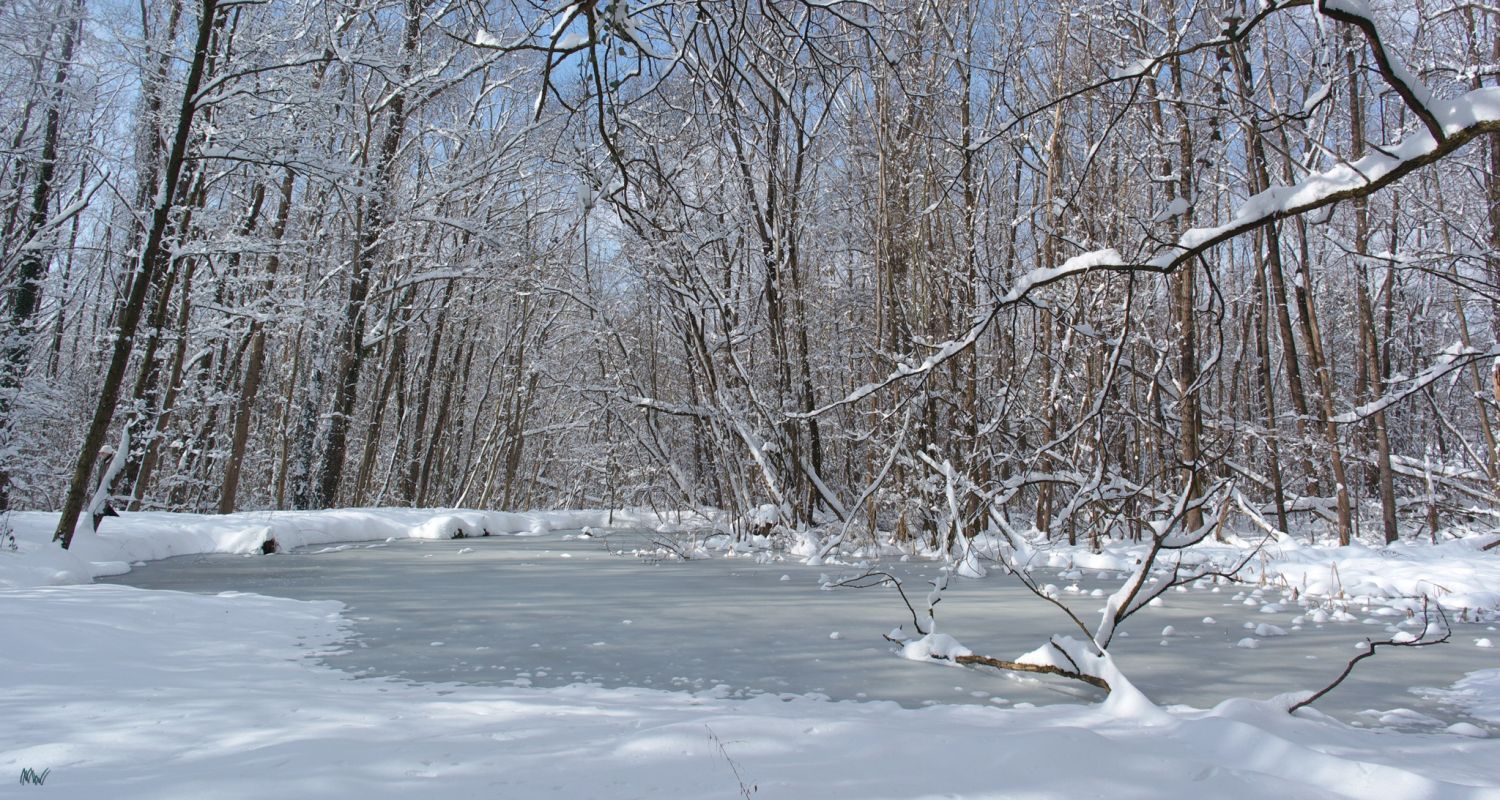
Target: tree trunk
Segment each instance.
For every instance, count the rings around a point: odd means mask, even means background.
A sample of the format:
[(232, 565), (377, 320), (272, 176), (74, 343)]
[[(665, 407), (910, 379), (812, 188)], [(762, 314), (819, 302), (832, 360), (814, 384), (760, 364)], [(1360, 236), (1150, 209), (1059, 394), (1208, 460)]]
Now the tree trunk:
[[(1367, 262), (1369, 243), (1368, 201), (1365, 197), (1354, 199), (1355, 233), (1354, 246), (1356, 302), (1359, 319), (1360, 360), (1364, 367), (1366, 390), (1371, 401), (1378, 402), (1383, 394), (1383, 375), (1372, 305), (1369, 296)], [(1377, 476), (1382, 512), (1383, 532), (1385, 543), (1395, 542), (1398, 536), (1395, 499), (1388, 432), (1385, 413), (1383, 409), (1375, 411), (1371, 418), (1376, 442)], [(1346, 69), (1349, 79), (1349, 101), (1352, 142), (1351, 157), (1356, 161), (1364, 155), (1366, 145), (1359, 77), (1353, 47), (1346, 50)]]
[[(1283, 343), (1291, 340), (1284, 291), (1273, 293), (1272, 282), (1268, 280), (1268, 264), (1277, 271), (1281, 270), (1279, 237), (1274, 226), (1269, 226), (1256, 237), (1254, 290), (1256, 295), (1254, 329), (1259, 381), (1265, 419), (1268, 468), (1279, 530), (1290, 531), (1282, 468), (1274, 373), (1270, 336), (1270, 308), (1276, 305), (1278, 322), (1282, 322)], [(1270, 188), (1269, 170), (1266, 164), (1265, 149), (1251, 97), (1253, 78), (1241, 44), (1236, 43), (1231, 49), (1242, 113), (1247, 115), (1244, 127), (1251, 194)], [(1300, 377), (1295, 366), (1295, 349), (1285, 354), (1293, 380), (1294, 404), (1302, 391)], [(1301, 438), (1305, 409), (1305, 399), (1296, 425)]]
[[(1179, 363), (1179, 395), (1180, 458), (1188, 504), (1183, 523), (1188, 530), (1197, 530), (1203, 526), (1203, 513), (1197, 502), (1202, 492), (1200, 473), (1200, 442), (1202, 430), (1198, 383), (1199, 379), (1196, 314), (1196, 264), (1190, 262), (1182, 267), (1176, 276), (1176, 301)], [(1194, 201), (1193, 190), (1195, 168), (1190, 123), (1183, 97), (1182, 68), (1175, 60), (1171, 65), (1175, 98), (1173, 106), (1178, 127), (1178, 171), (1177, 198), (1187, 204), (1181, 219), (1184, 230), (1191, 227)]]
[[(218, 500), (218, 513), (227, 514), (236, 510), (242, 464), (245, 457), (254, 403), (260, 387), (265, 358), (265, 338), (264, 322), (258, 314), (251, 320), (249, 327), (250, 347), (239, 392), (234, 408), (229, 456), (226, 462)], [(279, 247), (287, 229), (293, 195), (295, 176), (291, 168), (284, 170), (281, 186), (280, 201), (269, 237), (273, 247)], [(273, 250), (266, 265), (267, 282), (273, 280), (280, 268), (280, 250)]]
[(66, 549), (71, 545), (75, 528), (89, 489), (89, 479), (113, 418), (139, 322), (146, 305), (148, 290), (170, 259), (166, 246), (175, 196), (187, 154), (188, 142), (197, 108), (195, 103), (212, 39), (218, 0), (200, 0), (200, 19), (171, 147), (162, 177), (146, 240), (131, 277), (125, 302), (119, 309), (113, 351), (84, 441), (76, 461), (54, 537)]
[[(60, 138), (64, 89), (72, 63), (75, 46), (83, 25), (84, 0), (74, 0), (71, 6), (74, 18), (65, 22), (42, 134), (42, 149), (24, 226), (13, 240), (21, 249), (15, 258), (16, 277), (7, 297), (8, 325), (3, 358), (0, 368), (0, 449), (8, 444), (12, 434), (11, 414), (15, 395), (21, 387), (30, 359), (31, 329), (41, 298), (41, 282), (50, 253), (37, 239), (46, 227), (54, 190)], [(7, 466), (0, 460), (0, 512), (10, 507), (9, 490), (11, 479)]]
[(393, 93), (388, 105), (387, 126), (377, 149), (373, 186), (360, 218), (360, 229), (351, 266), (346, 309), (336, 341), (341, 362), (336, 372), (335, 396), (323, 453), (310, 504), (316, 507), (329, 507), (336, 502), (347, 450), (347, 436), (355, 408), (364, 355), (363, 341), (366, 303), (380, 245), (392, 221), (400, 148), (404, 135), (408, 110), (406, 81), (410, 77), (420, 41), (422, 0), (407, 0), (398, 80), (391, 85)]
[(444, 284), (421, 372), (417, 378), (416, 394), (417, 410), (410, 436), (411, 452), (403, 466), (399, 494), (413, 503), (416, 499), (416, 492), (422, 460), (418, 457), (418, 443), (422, 442), (425, 434), (431, 403), (431, 394), (438, 368), (447, 315), (447, 306), (452, 293), (453, 281)]

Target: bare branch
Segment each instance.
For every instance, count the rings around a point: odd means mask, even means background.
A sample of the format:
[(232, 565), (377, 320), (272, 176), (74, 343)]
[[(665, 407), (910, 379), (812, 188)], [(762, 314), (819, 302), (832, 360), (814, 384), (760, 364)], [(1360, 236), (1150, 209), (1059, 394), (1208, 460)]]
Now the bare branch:
[(1393, 638), (1377, 642), (1366, 639), (1364, 649), (1357, 655), (1350, 659), (1342, 671), (1331, 683), (1288, 708), (1288, 713), (1292, 713), (1315, 702), (1342, 684), (1351, 674), (1358, 663), (1375, 655), (1378, 647), (1425, 647), (1445, 643), (1451, 639), (1452, 629), (1440, 605), (1436, 608), (1443, 625), (1443, 635), (1435, 639), (1427, 638), (1430, 631), (1430, 622), (1427, 603), (1424, 598), (1423, 618), (1424, 628), (1422, 636), (1403, 640)]
[(957, 656), (952, 660), (960, 664), (989, 666), (997, 669), (1022, 672), (1054, 675), (1080, 681), (1108, 692), (1111, 691), (1109, 684), (1101, 678), (1084, 673), (1065, 669), (1054, 665), (1034, 664), (993, 658), (988, 656), (970, 654)]

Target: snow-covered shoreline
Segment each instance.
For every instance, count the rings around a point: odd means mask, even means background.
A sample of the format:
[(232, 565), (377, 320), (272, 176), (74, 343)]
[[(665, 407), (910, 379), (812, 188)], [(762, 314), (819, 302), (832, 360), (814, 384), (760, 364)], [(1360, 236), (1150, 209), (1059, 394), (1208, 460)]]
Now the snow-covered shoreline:
[(1500, 798), (1500, 740), (1362, 731), (1322, 718), (1289, 718), (1269, 704), (1232, 700), (1211, 711), (1122, 718), (1089, 705), (1007, 710), (946, 705), (914, 711), (886, 704), (727, 699), (641, 689), (503, 689), (355, 679), (313, 663), (309, 656), (343, 640), (338, 605), (245, 595), (200, 596), (108, 586), (12, 590), (4, 599), (8, 645), (0, 661), (8, 689), (0, 695), (0, 770), (12, 777), (23, 769), (52, 770), (43, 790), (48, 797), (250, 798), (255, 797), (632, 797), (723, 798), (754, 786), (756, 797), (1057, 797), (1258, 798), (1281, 792), (1290, 797)]
[[(59, 514), (51, 512), (14, 512), (5, 517), (16, 538), (17, 552), (0, 551), (0, 589), (86, 583), (99, 576), (123, 574), (134, 563), (185, 555), (261, 553), (267, 540), (284, 550), (316, 545), (396, 539), (436, 539), (541, 533), (549, 530), (605, 526), (612, 515), (606, 511), (556, 511), (527, 513), (448, 509), (399, 509), (383, 508), (310, 511), (268, 511), (215, 515), (162, 512), (129, 512), (104, 519), (98, 532), (80, 532), (67, 552), (50, 542)], [(644, 515), (616, 511), (612, 516), (617, 525), (658, 524)]]
[[(1127, 715), (1103, 706), (899, 708), (889, 703), (835, 703), (799, 698), (730, 699), (701, 694), (587, 686), (535, 689), (357, 679), (318, 663), (312, 655), (342, 646), (350, 634), (340, 604), (229, 593), (207, 596), (86, 583), (135, 562), (191, 553), (255, 553), (269, 532), (283, 547), (407, 537), (529, 533), (604, 523), (604, 512), (524, 514), (393, 510), (347, 510), (227, 516), (144, 514), (108, 519), (99, 536), (81, 536), (69, 554), (46, 542), (53, 514), (12, 514), (20, 552), (0, 551), (0, 676), (0, 785), (54, 797), (230, 798), (277, 797), (737, 797), (1051, 797), (1254, 798), (1265, 797), (1500, 798), (1500, 738), (1361, 730), (1311, 712), (1288, 717), (1277, 703), (1233, 700), (1207, 711), (1174, 709)], [(1300, 563), (1308, 592), (1335, 560), (1346, 598), (1382, 595), (1395, 603), (1419, 570), (1454, 597), (1493, 609), (1494, 553), (1481, 553), (1482, 537), (1467, 537), (1436, 548), (1286, 548), (1259, 564), (1295, 587)], [(1117, 570), (1129, 565), (1129, 548), (1093, 556), (1081, 549), (1049, 551), (1038, 564), (1066, 569)], [(1484, 671), (1455, 688), (1455, 698), (1480, 712), (1495, 707), (1494, 671)], [(16, 775), (51, 769), (44, 787), (15, 787)]]
[[(49, 541), (58, 514), (47, 512), (14, 512), (5, 518), (16, 536), (17, 552), (0, 549), (0, 589), (90, 582), (96, 577), (127, 573), (131, 564), (184, 555), (260, 553), (268, 540), (281, 549), (392, 539), (443, 539), (492, 535), (522, 535), (588, 527), (672, 528), (651, 512), (594, 510), (509, 512), (457, 509), (366, 508), (311, 511), (269, 511), (214, 515), (161, 512), (134, 512), (104, 519), (99, 532), (79, 533), (70, 551), (62, 551)], [(1433, 544), (1403, 541), (1381, 547), (1356, 543), (1346, 547), (1304, 544), (1288, 538), (1270, 542), (1233, 538), (1227, 543), (1204, 542), (1185, 554), (1185, 565), (1208, 560), (1233, 565), (1251, 546), (1263, 549), (1241, 569), (1244, 579), (1295, 591), (1300, 595), (1366, 605), (1377, 603), (1415, 611), (1426, 597), (1451, 613), (1500, 616), (1500, 553), (1484, 553), (1481, 548), (1497, 540), (1495, 533), (1472, 532)], [(1031, 566), (1062, 570), (1129, 572), (1147, 548), (1145, 543), (1109, 542), (1100, 553), (1086, 547), (1050, 543), (1036, 550)], [(980, 536), (971, 551), (981, 555), (995, 545)]]
[[(1357, 605), (1379, 603), (1416, 611), (1425, 597), (1454, 613), (1500, 614), (1500, 552), (1485, 553), (1482, 548), (1498, 539), (1493, 533), (1472, 533), (1434, 543), (1403, 541), (1377, 547), (1356, 542), (1348, 546), (1303, 544), (1289, 538), (1262, 543), (1260, 552), (1245, 563), (1239, 574), (1243, 580), (1289, 589), (1301, 596), (1337, 600)], [(1147, 548), (1147, 544), (1110, 543), (1102, 553), (1091, 553), (1087, 547), (1055, 547), (1041, 553), (1034, 565), (1059, 569), (1127, 571)], [(1236, 564), (1256, 542), (1237, 540), (1226, 543), (1203, 542), (1184, 554), (1184, 565), (1212, 561), (1219, 564)]]

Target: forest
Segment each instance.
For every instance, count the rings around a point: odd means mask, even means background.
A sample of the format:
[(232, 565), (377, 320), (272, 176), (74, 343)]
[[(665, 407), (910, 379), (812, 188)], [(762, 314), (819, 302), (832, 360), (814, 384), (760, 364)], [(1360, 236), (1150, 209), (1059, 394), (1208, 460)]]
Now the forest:
[(938, 545), (989, 530), (1032, 530), (1073, 543), (1208, 532), (1233, 508), (1267, 529), (1343, 541), (1430, 537), (1451, 520), (1489, 520), (1496, 509), (1500, 251), (1500, 8), (1456, 0), (1169, 0), (759, 0), (151, 0), (12, 0), (0, 7), (0, 334), (0, 505), (62, 511), (58, 539), (104, 508), (212, 512), (364, 506), (685, 509), (726, 512), (742, 532), (826, 530), (829, 542), (888, 534)]

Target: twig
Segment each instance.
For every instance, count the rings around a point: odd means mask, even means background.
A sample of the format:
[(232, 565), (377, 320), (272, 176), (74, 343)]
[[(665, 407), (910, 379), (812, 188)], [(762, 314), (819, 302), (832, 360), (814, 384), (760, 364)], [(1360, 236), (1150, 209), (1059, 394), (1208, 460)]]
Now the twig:
[[(923, 630), (918, 615), (905, 592), (899, 578), (887, 572), (881, 571), (868, 571), (858, 576), (834, 583), (824, 584), (828, 588), (850, 588), (861, 589), (870, 588), (888, 583), (893, 584), (911, 615), (916, 629), (919, 634), (926, 635), (928, 631)], [(870, 579), (879, 577), (880, 581), (868, 582)], [(886, 636), (886, 640), (895, 641)]]
[(1060, 600), (1044, 591), (1029, 575), (1019, 568), (1012, 568), (1011, 573), (1020, 581), (1023, 586), (1035, 596), (1055, 606), (1068, 616), (1073, 623), (1082, 633), (1085, 640), (1092, 642), (1094, 636), (1087, 626), (1075, 612)]
[(730, 767), (738, 784), (739, 794), (745, 800), (749, 800), (758, 789), (758, 785), (752, 783), (748, 787), (741, 774), (737, 764), (727, 751), (725, 744), (717, 735), (710, 726), (705, 725), (710, 741), (714, 744), (720, 755)]
[(1427, 638), (1429, 619), (1427, 603), (1424, 598), (1423, 611), (1424, 630), (1422, 636), (1410, 641), (1397, 641), (1392, 639), (1376, 642), (1369, 639), (1365, 639), (1366, 647), (1362, 652), (1350, 659), (1340, 674), (1329, 684), (1305, 699), (1294, 704), (1288, 708), (1288, 713), (1293, 713), (1302, 708), (1309, 706), (1339, 686), (1352, 672), (1359, 662), (1375, 655), (1377, 647), (1423, 647), (1445, 643), (1451, 639), (1452, 631), (1445, 614), (1439, 605), (1437, 611), (1443, 623), (1444, 633), (1440, 638), (1432, 639)]
[(692, 560), (690, 552), (684, 548), (677, 542), (663, 535), (652, 536), (651, 544), (659, 550), (663, 550), (667, 551), (679, 561), (685, 561)]

